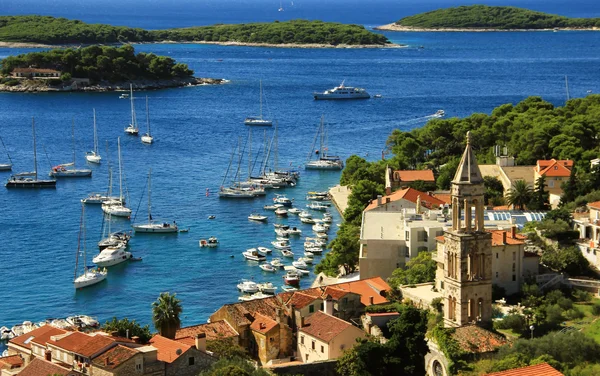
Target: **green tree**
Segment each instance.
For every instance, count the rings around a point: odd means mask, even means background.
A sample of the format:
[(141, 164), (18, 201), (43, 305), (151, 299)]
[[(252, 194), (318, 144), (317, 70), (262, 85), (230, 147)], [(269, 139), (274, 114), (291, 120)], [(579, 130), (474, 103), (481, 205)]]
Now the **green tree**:
[(545, 189), (546, 185), (546, 178), (544, 174), (536, 180), (534, 189), (532, 195), (531, 200), (528, 205), (528, 209), (533, 210), (550, 210), (549, 197), (549, 192)]
[(348, 199), (348, 205), (344, 212), (344, 220), (359, 226), (362, 218), (362, 213), (371, 200), (376, 199), (378, 195), (382, 195), (385, 193), (383, 185), (367, 180), (359, 180), (353, 187)]
[(436, 261), (432, 259), (432, 252), (426, 251), (421, 251), (418, 255), (407, 262), (405, 267), (397, 268), (392, 274), (388, 281), (391, 287), (397, 289), (402, 285), (406, 285), (424, 283), (434, 281), (437, 265)]
[(238, 358), (234, 357), (235, 358), (223, 358), (212, 364), (210, 368), (200, 373), (199, 376), (269, 376), (270, 374), (262, 368), (257, 368), (245, 359)]
[(485, 196), (484, 194), (485, 205), (492, 205), (497, 206), (502, 205), (504, 199), (504, 188), (501, 181), (497, 177), (491, 176), (484, 176)]
[(162, 292), (156, 301), (152, 303), (153, 322), (155, 327), (159, 332), (163, 336), (171, 339), (175, 337), (175, 333), (179, 329), (181, 324), (180, 319), (180, 315), (183, 311), (180, 300), (176, 298), (176, 294), (171, 294), (167, 292)]
[(518, 210), (523, 210), (530, 201), (531, 199), (532, 193), (531, 189), (527, 183), (523, 180), (517, 180), (513, 182), (513, 186), (508, 190), (506, 197), (506, 203), (512, 206)]
[(340, 268), (344, 268), (345, 273), (350, 273), (356, 270), (358, 264), (360, 244), (360, 226), (347, 222), (343, 222), (338, 231), (335, 239), (328, 245), (331, 249), (316, 267), (315, 270), (318, 273), (323, 272), (327, 275), (332, 276), (336, 276), (340, 273)]
[(135, 336), (140, 338), (141, 343), (147, 343), (152, 336), (149, 326), (150, 325), (142, 326), (134, 320), (129, 321), (128, 317), (120, 320), (113, 316), (112, 320), (108, 321), (102, 326), (102, 330), (109, 333), (113, 332), (117, 332), (119, 336), (131, 338)]
[(584, 275), (588, 273), (589, 263), (577, 246), (572, 246), (563, 248), (555, 247), (550, 247), (544, 250), (541, 258), (541, 262), (553, 270), (566, 273), (573, 276)]
[(575, 168), (573, 168), (570, 175), (568, 180), (561, 185), (563, 192), (560, 202), (561, 206), (566, 204), (575, 200), (575, 199), (579, 194), (579, 190), (580, 190), (576, 172), (575, 173)]
[(232, 359), (230, 358), (250, 359), (245, 349), (240, 346), (237, 341), (232, 338), (224, 338), (220, 339), (207, 341), (207, 350), (212, 352), (215, 357), (220, 358)]

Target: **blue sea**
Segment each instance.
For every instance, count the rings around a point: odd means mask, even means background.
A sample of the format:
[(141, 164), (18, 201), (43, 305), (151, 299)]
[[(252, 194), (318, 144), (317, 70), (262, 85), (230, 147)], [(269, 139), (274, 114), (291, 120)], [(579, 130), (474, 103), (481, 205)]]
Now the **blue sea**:
[[(176, 292), (183, 304), (183, 325), (202, 323), (221, 305), (237, 301), (236, 283), (243, 278), (281, 283), (282, 272), (269, 276), (240, 256), (246, 248), (269, 244), (274, 238), (272, 213), (267, 224), (248, 222), (247, 215), (272, 201), (273, 193), (254, 201), (227, 201), (216, 197), (236, 143), (249, 137), (242, 120), (259, 112), (259, 80), (263, 81), (266, 114), (278, 121), (279, 166), (299, 168), (310, 154), (321, 115), (327, 124), (329, 150), (346, 158), (355, 153), (370, 160), (381, 158), (387, 137), (394, 128), (406, 130), (421, 126), (440, 108), (450, 117), (491, 112), (494, 107), (536, 95), (561, 106), (566, 100), (565, 79), (567, 75), (571, 98), (600, 92), (600, 32), (571, 31), (562, 32), (474, 33), (383, 33), (393, 42), (409, 45), (401, 49), (282, 49), (183, 44), (136, 45), (136, 50), (166, 55), (189, 65), (200, 77), (227, 78), (228, 84), (135, 93), (137, 113), (143, 131), (145, 126), (144, 97), (149, 96), (150, 118), (156, 143), (149, 146), (122, 132), (130, 117), (130, 104), (115, 93), (0, 93), (0, 133), (14, 162), (15, 172), (33, 169), (31, 118), (36, 122), (39, 171), (45, 175), (52, 165), (72, 160), (71, 122), (75, 123), (75, 148), (78, 165), (85, 165), (84, 153), (92, 147), (92, 109), (96, 110), (102, 165), (93, 167), (92, 179), (60, 180), (55, 190), (26, 191), (0, 188), (0, 326), (84, 313), (106, 320), (113, 316), (134, 318), (143, 323), (151, 323), (151, 304), (162, 291)], [(1, 0), (0, 14), (46, 14), (119, 25), (161, 28), (230, 22), (234, 23), (302, 18), (363, 24), (368, 27), (391, 22), (410, 14), (460, 3), (456, 1), (321, 1), (307, 0), (283, 1), (284, 12), (276, 12), (280, 1), (77, 1)], [(107, 282), (76, 292), (72, 284), (77, 251), (82, 197), (108, 189), (108, 162), (117, 167), (117, 137), (121, 137), (125, 183), (131, 208), (139, 210), (136, 220), (145, 220), (147, 171), (152, 168), (152, 215), (172, 220), (191, 231), (175, 235), (135, 235), (130, 244), (131, 251), (144, 261), (110, 268)], [(516, 5), (572, 16), (600, 16), (600, 5), (584, 1), (568, 2), (531, 0), (487, 3)], [(340, 172), (303, 171), (298, 186), (282, 190), (300, 209), (306, 205), (306, 191), (326, 189), (339, 181)], [(334, 87), (344, 79), (346, 84), (362, 87), (383, 98), (349, 102), (314, 101), (310, 93)], [(86, 239), (88, 263), (95, 254), (103, 220), (100, 207), (86, 207)], [(252, 135), (253, 154), (264, 147), (264, 138), (271, 139), (274, 129), (255, 129)], [(197, 240), (217, 235), (222, 245), (216, 250), (199, 249)], [(32, 51), (36, 49), (0, 49), (0, 58)], [(310, 233), (310, 227), (291, 217), (283, 221)], [(131, 222), (116, 219), (112, 229), (127, 228)], [(247, 175), (248, 160), (241, 161), (240, 174)], [(301, 254), (301, 241), (296, 240), (291, 248)], [(302, 280), (302, 288), (310, 285), (314, 277)], [(5, 181), (10, 173), (0, 173), (0, 180)]]

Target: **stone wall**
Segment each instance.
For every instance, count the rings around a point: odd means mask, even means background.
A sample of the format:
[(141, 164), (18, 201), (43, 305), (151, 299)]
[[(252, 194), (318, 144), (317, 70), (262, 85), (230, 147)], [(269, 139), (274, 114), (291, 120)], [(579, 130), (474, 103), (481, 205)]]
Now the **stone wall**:
[(337, 360), (331, 360), (327, 361), (302, 364), (295, 363), (291, 365), (287, 366), (282, 366), (269, 369), (273, 374), (278, 375), (289, 375), (318, 376), (337, 376), (335, 371)]
[[(209, 368), (217, 359), (192, 347), (177, 359), (171, 363), (166, 365), (165, 376), (197, 376), (200, 372)], [(190, 366), (190, 359), (193, 358), (193, 364)]]

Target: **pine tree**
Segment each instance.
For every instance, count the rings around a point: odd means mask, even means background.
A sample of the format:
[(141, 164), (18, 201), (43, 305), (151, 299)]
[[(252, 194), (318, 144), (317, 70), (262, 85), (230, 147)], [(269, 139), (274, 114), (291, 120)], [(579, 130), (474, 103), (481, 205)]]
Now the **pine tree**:
[(575, 200), (579, 194), (578, 180), (576, 174), (574, 167), (571, 171), (570, 177), (567, 182), (563, 183), (561, 186), (563, 193), (561, 197), (560, 205), (566, 204)]
[(532, 210), (550, 210), (549, 197), (549, 193), (546, 189), (546, 177), (543, 175), (536, 180), (534, 189), (530, 203), (528, 204), (528, 208)]

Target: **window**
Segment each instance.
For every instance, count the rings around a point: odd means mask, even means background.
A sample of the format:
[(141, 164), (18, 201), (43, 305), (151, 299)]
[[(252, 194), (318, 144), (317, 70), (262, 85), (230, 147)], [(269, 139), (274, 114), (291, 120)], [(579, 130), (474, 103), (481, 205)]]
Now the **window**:
[(304, 344), (304, 338), (303, 334), (300, 338), (301, 342), (301, 344)]
[(343, 298), (342, 300), (343, 304), (347, 304), (348, 302), (348, 298)]
[(324, 347), (325, 346), (321, 345), (321, 353), (324, 353)]
[(513, 252), (512, 257), (513, 261), (517, 260), (516, 259), (516, 252)]
[(405, 240), (409, 240), (410, 238), (410, 233), (409, 231), (405, 231)]
[(516, 281), (516, 276), (514, 273), (512, 276), (512, 281)]
[(496, 255), (496, 259), (500, 258), (499, 257), (499, 253), (497, 251)]
[(314, 313), (315, 309), (314, 310), (314, 305), (311, 304), (309, 307), (309, 313)]
[(499, 276), (499, 272), (496, 272), (496, 278), (500, 277)]
[(313, 339), (312, 344), (312, 349), (315, 350), (316, 348), (316, 343)]
[(548, 186), (551, 188), (555, 187), (554, 186), (554, 182), (553, 180), (549, 180), (548, 182)]
[(322, 301), (320, 304), (320, 310), (323, 311), (324, 309), (324, 304)]
[(136, 371), (142, 371), (142, 364), (136, 364)]
[(512, 265), (512, 272), (514, 273), (516, 270), (516, 265), (514, 262)]
[(309, 355), (307, 354), (305, 355), (306, 363), (308, 361), (309, 357)]
[(195, 364), (195, 359), (194, 357), (190, 357), (189, 359), (188, 357), (188, 365), (192, 366), (193, 365)]

